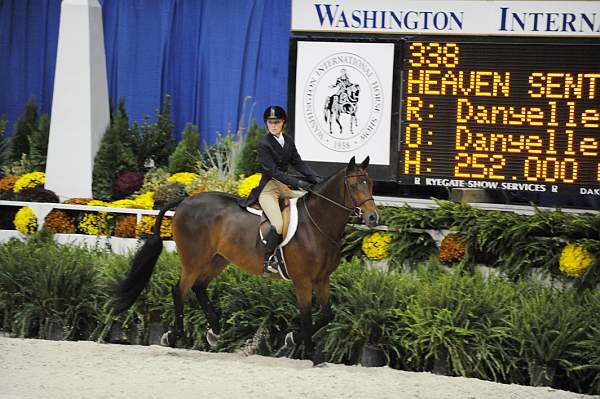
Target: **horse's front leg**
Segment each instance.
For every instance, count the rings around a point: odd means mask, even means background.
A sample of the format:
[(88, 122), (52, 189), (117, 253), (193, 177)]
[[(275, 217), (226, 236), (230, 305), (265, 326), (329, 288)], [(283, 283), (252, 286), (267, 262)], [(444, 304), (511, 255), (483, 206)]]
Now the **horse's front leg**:
[(322, 342), (322, 332), (325, 328), (333, 319), (333, 313), (331, 309), (330, 296), (330, 290), (329, 277), (315, 283), (314, 287), (317, 300), (320, 306), (320, 315), (313, 329), (312, 335), (315, 342), (315, 352), (312, 360), (315, 365), (329, 361), (331, 356), (324, 351), (324, 345)]
[(317, 301), (319, 304), (321, 309), (321, 313), (319, 319), (315, 324), (313, 331), (313, 335), (328, 324), (333, 320), (333, 313), (331, 309), (330, 296), (330, 286), (329, 277), (317, 282), (315, 285), (315, 293)]
[(294, 281), (298, 305), (300, 310), (301, 332), (305, 348), (304, 350), (305, 358), (312, 360), (314, 351), (312, 339), (313, 328), (312, 321), (312, 308), (311, 304), (312, 300), (312, 284), (308, 281), (302, 281), (300, 282), (295, 282)]

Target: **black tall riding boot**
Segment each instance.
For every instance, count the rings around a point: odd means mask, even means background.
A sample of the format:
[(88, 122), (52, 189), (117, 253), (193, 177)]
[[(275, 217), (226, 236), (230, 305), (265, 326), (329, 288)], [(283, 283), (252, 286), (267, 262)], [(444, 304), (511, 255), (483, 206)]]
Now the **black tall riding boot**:
[(275, 228), (271, 227), (265, 238), (266, 242), (265, 247), (265, 255), (263, 267), (263, 277), (269, 277), (271, 274), (271, 272), (277, 272), (279, 263), (277, 256), (275, 255), (275, 251), (281, 239), (281, 235), (278, 234)]

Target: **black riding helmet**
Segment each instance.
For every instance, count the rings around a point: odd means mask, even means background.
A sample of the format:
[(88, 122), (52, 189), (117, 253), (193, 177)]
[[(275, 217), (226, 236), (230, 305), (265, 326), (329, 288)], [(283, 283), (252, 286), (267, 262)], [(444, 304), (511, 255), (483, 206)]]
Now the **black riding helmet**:
[(263, 117), (263, 118), (265, 122), (265, 125), (267, 120), (280, 119), (284, 119), (282, 120), (287, 121), (287, 118), (285, 110), (281, 107), (280, 106), (276, 106), (270, 105), (272, 106), (267, 107), (264, 112)]

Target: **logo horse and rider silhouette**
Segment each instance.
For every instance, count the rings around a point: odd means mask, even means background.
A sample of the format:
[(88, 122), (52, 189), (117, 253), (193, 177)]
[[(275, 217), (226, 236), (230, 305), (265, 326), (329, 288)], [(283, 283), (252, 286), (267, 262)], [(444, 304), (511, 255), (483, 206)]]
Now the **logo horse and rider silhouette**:
[(333, 128), (332, 126), (334, 119), (339, 128), (339, 134), (343, 136), (344, 129), (340, 121), (340, 116), (344, 113), (350, 115), (350, 121), (349, 126), (350, 134), (354, 133), (353, 127), (358, 126), (356, 115), (358, 105), (360, 89), (359, 84), (351, 82), (347, 75), (346, 69), (342, 68), (340, 74), (335, 83), (329, 86), (329, 88), (337, 88), (337, 92), (331, 96), (327, 96), (324, 107), (324, 116), (325, 122), (329, 124), (329, 133), (333, 135)]

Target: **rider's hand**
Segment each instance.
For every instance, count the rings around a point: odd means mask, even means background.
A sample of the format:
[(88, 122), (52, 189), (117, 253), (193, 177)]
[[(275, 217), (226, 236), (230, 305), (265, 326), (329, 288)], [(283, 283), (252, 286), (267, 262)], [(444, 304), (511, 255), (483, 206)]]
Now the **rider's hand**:
[(308, 182), (301, 180), (299, 180), (298, 185), (299, 188), (303, 189), (308, 191), (311, 187), (311, 184)]
[(320, 176), (315, 176), (315, 182), (316, 184), (321, 183), (324, 179)]

